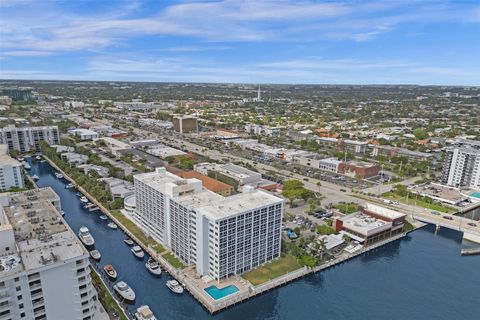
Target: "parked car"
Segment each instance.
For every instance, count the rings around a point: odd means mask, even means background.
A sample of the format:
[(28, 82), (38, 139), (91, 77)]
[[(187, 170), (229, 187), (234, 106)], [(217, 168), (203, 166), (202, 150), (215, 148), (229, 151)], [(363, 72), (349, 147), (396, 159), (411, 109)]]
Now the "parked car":
[(475, 223), (471, 222), (470, 223), (466, 223), (470, 226), (476, 227), (477, 225)]
[(431, 211), (431, 214), (438, 215), (440, 215), (440, 213), (435, 211)]
[(452, 220), (454, 219), (450, 216), (443, 216), (444, 219), (448, 220)]

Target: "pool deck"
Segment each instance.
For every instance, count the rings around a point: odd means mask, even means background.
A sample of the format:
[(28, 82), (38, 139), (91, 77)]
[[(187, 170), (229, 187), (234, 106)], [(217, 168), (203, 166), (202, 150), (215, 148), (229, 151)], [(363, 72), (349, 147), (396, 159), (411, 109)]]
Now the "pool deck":
[[(188, 267), (182, 270), (175, 268), (151, 247), (145, 245), (113, 216), (110, 211), (79, 185), (46, 156), (46, 160), (91, 201), (97, 205), (103, 213), (107, 215), (110, 219), (118, 225), (120, 229), (138, 244), (149, 255), (159, 262), (163, 269), (184, 286), (187, 291), (206, 309), (213, 314), (221, 311), (259, 295), (303, 277), (307, 275), (327, 269), (370, 251), (394, 241), (396, 241), (404, 237), (406, 233), (401, 234), (370, 246), (351, 254), (345, 255), (314, 268), (310, 268), (304, 267), (255, 287), (251, 283), (237, 275), (220, 281), (213, 280), (206, 282), (196, 274), (194, 267)], [(231, 285), (235, 285), (240, 291), (217, 300), (213, 299), (204, 289), (212, 285), (222, 288)]]

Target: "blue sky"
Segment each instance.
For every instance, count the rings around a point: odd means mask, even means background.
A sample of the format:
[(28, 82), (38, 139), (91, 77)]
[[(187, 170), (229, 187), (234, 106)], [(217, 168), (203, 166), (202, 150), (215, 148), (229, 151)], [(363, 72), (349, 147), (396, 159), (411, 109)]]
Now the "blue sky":
[(42, 0), (0, 0), (0, 79), (48, 79), (201, 82), (370, 84), (411, 84), (480, 85), (480, 0), (453, 1), (415, 0), (361, 1), (178, 1)]

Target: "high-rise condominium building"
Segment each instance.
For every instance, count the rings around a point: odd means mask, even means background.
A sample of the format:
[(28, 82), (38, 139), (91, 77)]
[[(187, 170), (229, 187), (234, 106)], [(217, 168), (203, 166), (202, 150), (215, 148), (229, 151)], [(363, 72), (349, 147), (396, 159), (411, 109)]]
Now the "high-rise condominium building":
[(60, 200), (51, 188), (45, 188), (15, 193), (7, 193), (0, 196), (0, 319), (30, 320), (53, 319), (86, 320), (94, 319), (98, 303), (96, 291), (91, 282), (89, 263), (89, 254), (79, 241), (74, 233), (66, 224), (59, 213), (60, 207)]
[(480, 142), (466, 140), (462, 140), (457, 146), (446, 150), (445, 159), (442, 175), (442, 183), (449, 186), (456, 187), (480, 188)]
[(136, 219), (143, 227), (148, 229), (155, 238), (168, 247), (186, 264), (195, 266), (198, 274), (202, 276), (208, 275), (217, 280), (233, 274), (240, 274), (280, 256), (281, 232), (281, 223), (283, 212), (283, 200), (266, 192), (246, 186), (242, 193), (225, 197), (203, 188), (200, 179), (183, 179), (166, 171), (165, 168), (157, 168), (155, 172), (142, 174), (134, 176), (136, 201)]
[(9, 156), (8, 151), (8, 146), (4, 144), (0, 144), (0, 190), (4, 191), (12, 188), (13, 187), (23, 188), (24, 184), (22, 173), (22, 166), (20, 162), (13, 158)]
[(39, 150), (39, 145), (42, 140), (50, 144), (59, 144), (59, 137), (58, 126), (26, 127), (22, 127), (18, 128), (13, 125), (10, 125), (0, 129), (0, 144), (7, 144), (10, 150), (16, 150), (22, 152), (28, 152), (31, 150)]

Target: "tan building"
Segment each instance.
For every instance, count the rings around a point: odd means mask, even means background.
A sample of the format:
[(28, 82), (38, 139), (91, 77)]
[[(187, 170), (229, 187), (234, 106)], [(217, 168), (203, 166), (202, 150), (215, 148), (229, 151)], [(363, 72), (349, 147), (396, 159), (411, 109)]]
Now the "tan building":
[(205, 175), (195, 171), (187, 171), (185, 172), (181, 172), (177, 174), (179, 176), (185, 179), (189, 179), (194, 178), (202, 181), (202, 185), (207, 189), (225, 197), (232, 195), (233, 187), (227, 184)]
[(180, 133), (198, 132), (198, 125), (197, 118), (193, 116), (183, 115), (178, 115), (173, 117), (173, 121), (174, 130)]

